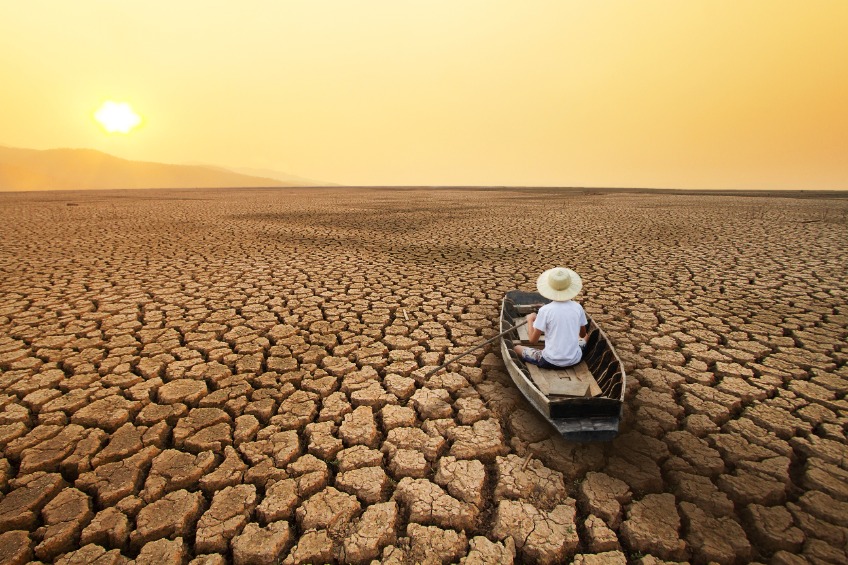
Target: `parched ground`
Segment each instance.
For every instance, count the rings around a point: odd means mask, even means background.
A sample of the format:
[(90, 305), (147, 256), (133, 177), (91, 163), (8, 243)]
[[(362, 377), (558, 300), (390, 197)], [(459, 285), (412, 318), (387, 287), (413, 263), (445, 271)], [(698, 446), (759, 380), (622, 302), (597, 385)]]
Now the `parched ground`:
[[(814, 198), (544, 190), (251, 189), (239, 190), (0, 194), (0, 563), (93, 563), (371, 563), (632, 563), (691, 562), (845, 563), (848, 538), (848, 369), (846, 365), (848, 329), (848, 199), (835, 195)], [(556, 265), (571, 266), (584, 277), (583, 305), (610, 335), (629, 372), (622, 433), (612, 444), (575, 445), (557, 439), (516, 392), (492, 347), (426, 380), (426, 368), (495, 334), (500, 300), (510, 288), (533, 289), (538, 272)]]

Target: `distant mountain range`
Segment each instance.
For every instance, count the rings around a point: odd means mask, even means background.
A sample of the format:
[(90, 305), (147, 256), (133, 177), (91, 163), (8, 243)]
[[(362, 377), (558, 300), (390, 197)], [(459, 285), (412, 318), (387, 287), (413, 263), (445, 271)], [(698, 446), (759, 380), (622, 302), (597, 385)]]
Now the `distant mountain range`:
[(242, 172), (211, 166), (177, 165), (128, 160), (90, 149), (60, 149), (38, 150), (4, 147), (0, 145), (0, 191), (19, 191), (95, 189), (156, 188), (205, 188), (250, 187), (315, 186), (329, 184), (272, 171), (241, 170)]

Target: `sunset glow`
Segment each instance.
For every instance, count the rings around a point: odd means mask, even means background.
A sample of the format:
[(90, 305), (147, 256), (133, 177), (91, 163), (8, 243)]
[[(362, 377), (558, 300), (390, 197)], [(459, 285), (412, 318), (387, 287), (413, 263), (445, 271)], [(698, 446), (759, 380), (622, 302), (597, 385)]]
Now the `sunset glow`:
[[(848, 185), (848, 33), (848, 2), (817, 0), (691, 0), (683, 3), (660, 0), (587, 2), (574, 0), (431, 0), (427, 2), (255, 0), (246, 9), (222, 0), (153, 0), (140, 4), (102, 0), (72, 1), (8, 2), (0, 22), (0, 145), (31, 148), (74, 147), (98, 149), (126, 159), (271, 170), (348, 185), (473, 185), (594, 186), (741, 189), (845, 189)], [(114, 101), (100, 121), (110, 136), (90, 121), (93, 108), (106, 95)], [(121, 105), (130, 100), (144, 118)]]
[(127, 103), (121, 102), (106, 101), (101, 106), (94, 114), (95, 119), (100, 123), (107, 132), (112, 133), (120, 133), (127, 134), (140, 124), (142, 120), (140, 116), (134, 112), (131, 106)]

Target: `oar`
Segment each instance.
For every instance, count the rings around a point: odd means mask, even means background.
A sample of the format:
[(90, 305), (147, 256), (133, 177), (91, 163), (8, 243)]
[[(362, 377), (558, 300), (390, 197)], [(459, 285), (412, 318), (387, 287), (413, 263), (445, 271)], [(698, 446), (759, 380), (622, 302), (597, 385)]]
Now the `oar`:
[(450, 364), (471, 353), (492, 342), (511, 331), (527, 324), (526, 318), (524, 321), (504, 331), (490, 339), (466, 351), (444, 363), (440, 366), (426, 373), (423, 378), (426, 378), (436, 373)]

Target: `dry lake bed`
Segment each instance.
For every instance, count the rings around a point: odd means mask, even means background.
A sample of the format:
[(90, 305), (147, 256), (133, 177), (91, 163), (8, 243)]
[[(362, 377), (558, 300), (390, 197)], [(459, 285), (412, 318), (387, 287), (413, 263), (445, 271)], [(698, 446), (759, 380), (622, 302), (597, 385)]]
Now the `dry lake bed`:
[[(362, 563), (727, 563), (845, 563), (848, 538), (848, 348), (848, 199), (845, 194), (778, 195), (532, 190), (368, 189), (319, 189), (0, 193), (0, 562), (77, 564)], [(425, 380), (425, 369), (496, 334), (500, 300), (510, 288), (533, 290), (538, 272), (557, 265), (572, 267), (584, 278), (579, 300), (610, 337), (626, 366), (628, 382), (621, 436), (609, 444), (570, 444), (556, 437), (517, 392), (493, 346)]]

